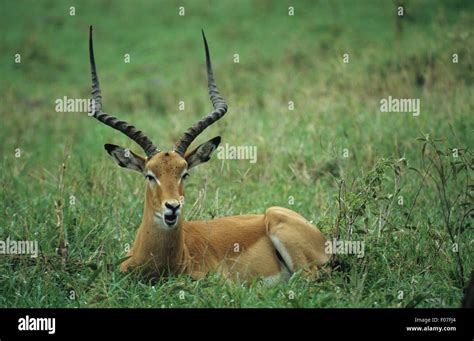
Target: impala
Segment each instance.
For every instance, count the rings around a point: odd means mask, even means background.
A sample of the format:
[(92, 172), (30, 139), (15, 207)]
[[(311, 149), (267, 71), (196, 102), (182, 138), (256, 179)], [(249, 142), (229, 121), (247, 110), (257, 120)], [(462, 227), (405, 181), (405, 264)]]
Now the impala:
[(187, 130), (171, 151), (160, 151), (147, 136), (133, 126), (102, 111), (102, 97), (95, 63), (91, 26), (89, 40), (90, 61), (92, 78), (92, 116), (101, 122), (125, 134), (144, 150), (146, 158), (116, 145), (105, 144), (105, 148), (119, 166), (133, 170), (144, 176), (146, 182), (143, 217), (132, 247), (128, 253), (128, 258), (119, 266), (122, 272), (134, 269), (140, 269), (149, 276), (160, 277), (185, 274), (198, 278), (209, 272), (219, 272), (227, 278), (247, 281), (253, 278), (261, 278), (271, 283), (287, 280), (297, 270), (314, 275), (317, 269), (329, 260), (329, 255), (325, 253), (325, 239), (322, 233), (299, 214), (283, 207), (270, 207), (262, 214), (232, 216), (206, 221), (185, 221), (183, 216), (184, 204), (184, 184), (191, 169), (210, 160), (211, 156), (221, 141), (221, 137), (215, 137), (188, 152), (188, 147), (206, 128), (224, 116), (227, 111), (227, 104), (220, 95), (214, 79), (208, 45), (203, 32), (209, 94), (214, 110)]

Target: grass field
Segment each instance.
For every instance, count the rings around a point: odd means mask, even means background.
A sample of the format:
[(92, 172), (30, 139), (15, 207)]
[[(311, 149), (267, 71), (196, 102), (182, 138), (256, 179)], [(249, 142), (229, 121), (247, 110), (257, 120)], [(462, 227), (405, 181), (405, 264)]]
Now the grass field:
[[(80, 1), (72, 17), (69, 1), (20, 1), (1, 3), (1, 12), (0, 155), (0, 239), (39, 241), (40, 256), (0, 255), (0, 307), (458, 307), (474, 263), (472, 187), (474, 2), (470, 1), (405, 1), (406, 17), (399, 19), (394, 1), (181, 1), (186, 16), (179, 16), (176, 1)], [(141, 221), (144, 187), (143, 178), (116, 166), (103, 149), (103, 143), (114, 143), (139, 152), (139, 147), (122, 135), (102, 125), (84, 113), (56, 113), (56, 98), (88, 98), (90, 91), (88, 25), (95, 25), (95, 51), (104, 99), (104, 111), (121, 117), (145, 131), (163, 149), (171, 148), (182, 132), (211, 109), (207, 93), (200, 28), (205, 30), (211, 49), (217, 83), (229, 104), (229, 113), (199, 137), (198, 144), (220, 134), (224, 144), (257, 146), (258, 161), (215, 159), (193, 171), (186, 188), (187, 220), (261, 212), (273, 205), (291, 208), (312, 221), (329, 238), (364, 241), (365, 256), (337, 255), (330, 271), (323, 271), (316, 282), (295, 274), (288, 283), (268, 288), (257, 281), (249, 286), (224, 282), (215, 273), (198, 281), (182, 276), (151, 284), (135, 276), (120, 274), (117, 268)], [(387, 97), (420, 99), (420, 116), (404, 112), (380, 112), (380, 100)], [(67, 243), (67, 259), (56, 252), (62, 241)], [(288, 16), (288, 6), (294, 6), (294, 16)], [(185, 110), (178, 110), (179, 101), (185, 101)], [(124, 63), (124, 54), (130, 54), (130, 63)], [(18, 53), (22, 63), (14, 63)]]

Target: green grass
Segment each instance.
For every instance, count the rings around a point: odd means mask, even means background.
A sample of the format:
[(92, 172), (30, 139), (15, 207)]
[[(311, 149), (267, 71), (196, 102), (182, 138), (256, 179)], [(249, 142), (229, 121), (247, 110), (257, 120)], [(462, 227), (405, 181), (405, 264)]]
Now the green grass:
[[(463, 286), (473, 266), (473, 244), (472, 215), (462, 215), (472, 209), (473, 85), (473, 4), (468, 1), (406, 1), (408, 17), (403, 20), (401, 32), (397, 33), (394, 1), (238, 1), (181, 1), (187, 16), (179, 18), (177, 2), (78, 1), (75, 16), (69, 16), (69, 3), (22, 1), (1, 4), (1, 32), (0, 135), (1, 183), (0, 239), (38, 240), (42, 255), (36, 259), (0, 255), (0, 307), (457, 307), (461, 302)], [(365, 241), (365, 258), (341, 254), (338, 267), (312, 282), (295, 274), (289, 283), (267, 288), (257, 281), (249, 286), (223, 282), (213, 273), (198, 282), (182, 276), (151, 284), (134, 276), (120, 274), (117, 267), (141, 220), (144, 186), (142, 177), (118, 168), (102, 148), (105, 142), (140, 149), (126, 138), (82, 113), (55, 113), (54, 100), (63, 96), (88, 98), (90, 89), (87, 42), (89, 24), (95, 27), (95, 52), (104, 98), (104, 109), (140, 127), (163, 149), (171, 148), (182, 132), (209, 110), (200, 29), (204, 27), (211, 49), (217, 82), (230, 107), (228, 114), (199, 137), (198, 143), (220, 134), (225, 144), (258, 146), (258, 163), (215, 159), (195, 170), (186, 186), (187, 219), (210, 219), (216, 216), (264, 212), (272, 204), (291, 208), (315, 223), (328, 238), (349, 239), (349, 222), (353, 227), (352, 239)], [(379, 107), (380, 98), (420, 98), (422, 112), (417, 118), (407, 113), (381, 113)], [(439, 161), (448, 171), (455, 160), (448, 149), (458, 148), (469, 167), (455, 177), (440, 178), (428, 160), (436, 160), (436, 148), (444, 153)], [(69, 246), (69, 258), (65, 266), (56, 252), (60, 238), (53, 201), (61, 200), (62, 221)], [(462, 278), (447, 226), (453, 230), (464, 272)], [(454, 207), (448, 224), (442, 219), (446, 201)], [(59, 188), (62, 163), (66, 161), (62, 192)], [(448, 199), (441, 198), (435, 184), (442, 184)], [(465, 206), (454, 201), (467, 190)], [(350, 53), (350, 63), (342, 64), (342, 54)], [(21, 53), (22, 64), (13, 63), (15, 53)], [(131, 53), (131, 64), (123, 63), (124, 53)], [(452, 53), (459, 53), (459, 64), (451, 63)], [(186, 102), (186, 111), (177, 110), (180, 99)], [(295, 17), (286, 15), (290, 5), (295, 7)], [(234, 52), (240, 55), (240, 64), (233, 63)], [(295, 102), (295, 111), (288, 110), (288, 101)], [(77, 199), (75, 205), (68, 204), (71, 194)], [(77, 293), (74, 301), (69, 298), (71, 288)], [(15, 148), (21, 148), (21, 157), (15, 158)], [(427, 142), (416, 139), (428, 135)]]

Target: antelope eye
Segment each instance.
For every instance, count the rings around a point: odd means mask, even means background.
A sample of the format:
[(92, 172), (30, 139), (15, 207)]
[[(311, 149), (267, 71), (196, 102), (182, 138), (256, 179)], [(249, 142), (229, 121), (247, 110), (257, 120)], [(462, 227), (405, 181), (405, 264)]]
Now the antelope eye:
[(186, 173), (182, 175), (182, 180), (186, 180), (189, 176), (189, 173)]
[(145, 178), (151, 182), (155, 181), (155, 178), (152, 176), (147, 174), (145, 177), (147, 177)]

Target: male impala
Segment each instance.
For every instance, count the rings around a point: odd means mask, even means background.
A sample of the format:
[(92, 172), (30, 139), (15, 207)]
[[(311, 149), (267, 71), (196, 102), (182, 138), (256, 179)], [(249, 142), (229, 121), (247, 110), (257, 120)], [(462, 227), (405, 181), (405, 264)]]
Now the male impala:
[(228, 278), (247, 280), (258, 277), (272, 283), (288, 279), (291, 274), (300, 269), (314, 275), (317, 268), (327, 262), (329, 257), (325, 252), (325, 239), (321, 232), (298, 214), (286, 208), (276, 207), (268, 208), (264, 214), (232, 216), (208, 221), (185, 221), (183, 216), (184, 200), (184, 183), (191, 169), (208, 161), (222, 138), (216, 137), (200, 145), (191, 151), (187, 150), (192, 141), (206, 128), (221, 118), (227, 112), (227, 104), (220, 95), (216, 86), (213, 74), (207, 41), (203, 32), (208, 82), (208, 89), (214, 110), (186, 131), (171, 151), (159, 151), (148, 137), (131, 125), (103, 112), (101, 91), (95, 64), (91, 26), (89, 42), (93, 101), (92, 114), (99, 121), (122, 132), (143, 148), (146, 158), (116, 145), (106, 144), (105, 149), (114, 158), (118, 165), (138, 172), (146, 178), (144, 210), (142, 221), (137, 233), (133, 246), (128, 254), (129, 258), (120, 265), (121, 271), (139, 268), (152, 277), (186, 274), (196, 278), (213, 271), (219, 272)]

